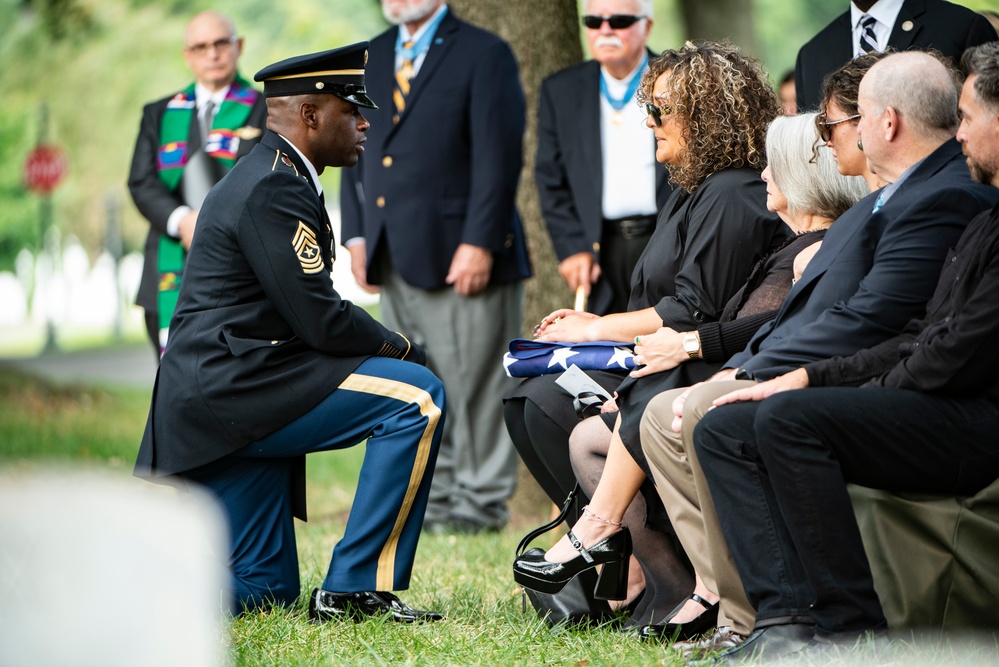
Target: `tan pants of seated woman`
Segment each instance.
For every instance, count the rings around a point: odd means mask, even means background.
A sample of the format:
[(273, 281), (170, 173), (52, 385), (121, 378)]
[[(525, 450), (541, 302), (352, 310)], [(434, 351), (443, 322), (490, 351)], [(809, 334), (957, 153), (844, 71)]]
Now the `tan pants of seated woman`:
[(729, 626), (740, 635), (750, 635), (755, 622), (755, 611), (747, 599), (716, 515), (709, 489), (693, 450), (692, 437), (694, 428), (716, 398), (736, 389), (755, 384), (751, 381), (721, 381), (702, 384), (692, 390), (685, 403), (681, 433), (671, 431), (673, 416), (672, 405), (675, 398), (684, 392), (685, 388), (665, 392), (650, 401), (643, 416), (641, 427), (642, 446), (654, 476), (654, 481), (678, 536), (697, 573), (708, 588), (720, 596), (718, 626)]

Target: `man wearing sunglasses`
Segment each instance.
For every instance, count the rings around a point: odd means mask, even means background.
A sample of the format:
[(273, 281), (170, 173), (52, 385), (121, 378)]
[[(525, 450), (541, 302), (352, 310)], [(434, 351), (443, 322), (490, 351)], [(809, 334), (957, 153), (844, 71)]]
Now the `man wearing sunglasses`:
[(644, 125), (644, 114), (634, 102), (634, 94), (651, 52), (646, 47), (652, 22), (652, 0), (589, 0), (583, 4), (585, 35), (593, 60), (560, 71), (543, 81), (538, 116), (538, 143), (535, 172), (541, 207), (557, 255), (560, 273), (572, 290), (582, 287), (589, 296), (588, 310), (600, 315), (626, 310), (633, 268), (655, 226), (656, 214), (671, 193), (664, 169), (656, 168), (654, 138)]
[(995, 31), (984, 17), (965, 7), (941, 0), (853, 0), (848, 11), (835, 19), (799, 50), (795, 70), (795, 81), (798, 110), (803, 111), (816, 110), (820, 100), (820, 89), (823, 78), (852, 58), (873, 51), (921, 49), (933, 48), (957, 63), (966, 48), (997, 39)]
[(192, 240), (201, 199), (210, 187), (258, 142), (263, 132), (267, 113), (264, 99), (237, 73), (237, 64), (244, 42), (229, 17), (213, 12), (202, 12), (191, 19), (185, 30), (184, 58), (194, 77), (194, 82), (182, 91), (147, 105), (144, 109), (131, 167), (128, 183), (133, 200), (150, 227), (145, 247), (145, 258), (137, 302), (144, 310), (147, 331), (158, 358), (165, 344), (167, 329), (177, 298), (184, 258)]

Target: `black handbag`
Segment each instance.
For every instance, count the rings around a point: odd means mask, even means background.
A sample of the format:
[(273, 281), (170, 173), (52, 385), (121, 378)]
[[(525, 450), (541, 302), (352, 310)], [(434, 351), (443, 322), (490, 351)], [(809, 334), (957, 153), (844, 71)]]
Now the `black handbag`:
[[(550, 594), (523, 588), (523, 609), (526, 614), (528, 600), (542, 619), (551, 627), (562, 625), (596, 625), (616, 620), (620, 617), (610, 607), (606, 600), (598, 600), (593, 595), (598, 576), (595, 569), (589, 568), (570, 580), (558, 593)], [(567, 498), (558, 516), (550, 522), (529, 532), (518, 545), (516, 556), (518, 558), (527, 553), (527, 547), (535, 538), (555, 528), (564, 521), (572, 504), (580, 493), (578, 483)]]

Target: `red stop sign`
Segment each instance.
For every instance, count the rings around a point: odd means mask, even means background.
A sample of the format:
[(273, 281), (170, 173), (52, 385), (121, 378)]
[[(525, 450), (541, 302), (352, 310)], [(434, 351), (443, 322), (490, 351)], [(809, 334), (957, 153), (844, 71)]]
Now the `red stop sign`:
[(68, 164), (66, 157), (56, 146), (41, 144), (36, 146), (26, 159), (24, 170), (25, 185), (32, 191), (42, 194), (49, 194), (55, 188), (65, 175)]

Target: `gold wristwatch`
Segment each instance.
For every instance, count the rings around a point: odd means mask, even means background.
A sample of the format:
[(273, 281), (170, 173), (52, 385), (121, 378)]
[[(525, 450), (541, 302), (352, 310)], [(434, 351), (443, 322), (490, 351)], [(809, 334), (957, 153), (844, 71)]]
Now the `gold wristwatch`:
[(688, 355), (690, 359), (700, 359), (700, 343), (698, 334), (695, 332), (688, 332), (684, 334), (683, 341), (683, 349)]

